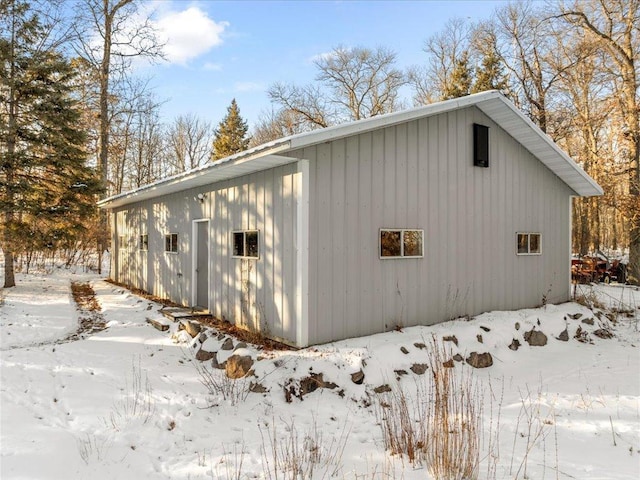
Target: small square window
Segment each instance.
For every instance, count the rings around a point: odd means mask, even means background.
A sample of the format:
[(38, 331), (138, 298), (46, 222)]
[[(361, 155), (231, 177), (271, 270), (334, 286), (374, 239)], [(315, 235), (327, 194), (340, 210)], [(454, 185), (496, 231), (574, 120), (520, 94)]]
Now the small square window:
[(177, 253), (178, 251), (178, 234), (176, 233), (165, 234), (165, 252), (173, 253)]
[(245, 248), (244, 241), (244, 236), (245, 238), (244, 232), (233, 232), (233, 256), (244, 257)]
[(423, 230), (413, 229), (380, 229), (380, 258), (384, 259), (393, 258), (423, 258)]
[(381, 257), (400, 257), (402, 254), (401, 233), (402, 234), (401, 230), (396, 231), (388, 230), (381, 230), (380, 237)]
[(541, 233), (517, 233), (517, 255), (541, 255)]
[(255, 230), (248, 230), (246, 231), (239, 231), (233, 232), (233, 257), (244, 258), (259, 258), (259, 231)]
[(139, 250), (144, 251), (148, 251), (148, 234), (143, 234), (139, 235)]
[(529, 253), (534, 254), (539, 254), (541, 253), (540, 242), (540, 234), (533, 233), (529, 235)]
[(245, 233), (246, 252), (246, 256), (251, 257), (258, 257), (258, 231), (250, 231)]

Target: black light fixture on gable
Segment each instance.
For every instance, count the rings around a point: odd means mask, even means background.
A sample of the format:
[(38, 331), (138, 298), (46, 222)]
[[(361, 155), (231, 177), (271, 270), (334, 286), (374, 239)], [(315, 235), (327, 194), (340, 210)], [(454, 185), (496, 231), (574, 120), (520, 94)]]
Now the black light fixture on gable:
[(474, 166), (489, 168), (489, 127), (473, 123), (473, 162)]

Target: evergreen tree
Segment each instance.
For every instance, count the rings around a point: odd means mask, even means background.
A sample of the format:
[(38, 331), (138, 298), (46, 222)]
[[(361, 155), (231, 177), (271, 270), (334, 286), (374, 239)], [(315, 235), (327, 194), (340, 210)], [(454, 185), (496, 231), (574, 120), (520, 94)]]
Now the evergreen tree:
[(217, 160), (229, 156), (247, 149), (251, 138), (247, 137), (248, 128), (248, 124), (241, 116), (235, 99), (233, 99), (230, 105), (227, 109), (227, 114), (219, 124), (214, 133), (214, 137), (212, 159)]
[(504, 71), (504, 64), (498, 52), (496, 37), (494, 33), (485, 31), (480, 31), (476, 43), (478, 52), (481, 59), (480, 63), (475, 70), (475, 80), (470, 93), (477, 93), (489, 90), (498, 90), (505, 94), (508, 92), (508, 81)]
[(5, 287), (15, 286), (14, 261), (16, 255), (28, 249), (56, 249), (71, 246), (86, 229), (87, 219), (95, 215), (95, 196), (100, 190), (100, 184), (94, 171), (85, 164), (85, 132), (80, 129), (80, 115), (72, 87), (74, 72), (68, 61), (54, 48), (46, 44), (49, 29), (30, 8), (29, 3), (19, 0), (0, 0), (0, 214), (3, 220), (0, 226), (0, 242), (5, 258)]
[(465, 51), (460, 57), (456, 59), (452, 72), (448, 79), (443, 91), (443, 100), (462, 97), (470, 94), (472, 83), (472, 73), (469, 64), (469, 60), (468, 53)]

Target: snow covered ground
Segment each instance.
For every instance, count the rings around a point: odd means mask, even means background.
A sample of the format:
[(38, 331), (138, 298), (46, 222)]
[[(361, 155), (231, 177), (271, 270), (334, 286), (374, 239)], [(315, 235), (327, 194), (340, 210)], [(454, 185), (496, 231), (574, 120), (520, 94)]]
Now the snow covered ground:
[[(208, 367), (218, 388), (205, 389), (194, 355), (199, 348), (217, 352), (221, 362), (233, 352), (220, 349), (226, 338), (210, 332), (194, 339), (174, 326), (163, 333), (146, 324), (147, 317), (157, 318), (160, 306), (91, 275), (61, 270), (49, 275), (18, 275), (18, 287), (0, 291), (1, 376), (0, 381), (0, 478), (5, 479), (195, 479), (294, 478), (281, 465), (297, 463), (315, 468), (313, 478), (384, 479), (431, 479), (428, 467), (386, 452), (380, 422), (381, 402), (389, 402), (402, 391), (413, 407), (426, 403), (430, 370), (421, 375), (415, 366), (426, 363), (431, 341), (456, 336), (441, 344), (466, 359), (472, 351), (492, 354), (493, 367), (478, 369), (456, 360), (454, 371), (470, 373), (481, 390), (477, 399), (482, 408), (483, 436), (479, 478), (584, 479), (640, 479), (640, 291), (618, 285), (583, 291), (587, 299), (634, 313), (619, 315), (615, 322), (589, 308), (573, 303), (520, 311), (487, 313), (471, 320), (458, 320), (432, 327), (416, 327), (294, 351), (262, 351), (250, 345), (239, 351), (253, 357), (255, 376), (249, 380), (227, 381), (221, 371)], [(81, 317), (70, 294), (71, 281), (89, 281), (96, 292), (107, 327), (104, 331), (69, 341)], [(321, 375), (326, 387), (297, 396), (310, 375)], [(532, 330), (544, 332), (548, 338), (547, 346), (530, 346), (523, 337)], [(247, 391), (251, 381), (267, 390), (261, 393)], [(362, 384), (352, 382), (352, 373), (364, 372)], [(613, 332), (613, 338), (598, 338), (596, 331)], [(393, 392), (375, 393), (374, 389), (387, 384)], [(517, 350), (508, 349), (515, 339), (521, 344)], [(566, 328), (567, 341), (558, 340)]]

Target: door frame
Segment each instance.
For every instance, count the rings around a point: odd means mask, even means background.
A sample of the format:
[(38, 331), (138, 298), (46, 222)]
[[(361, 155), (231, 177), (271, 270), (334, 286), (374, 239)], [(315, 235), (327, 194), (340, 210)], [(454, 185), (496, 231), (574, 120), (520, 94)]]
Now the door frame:
[[(208, 242), (207, 261), (207, 268), (208, 272), (207, 279), (207, 291), (210, 292), (211, 282), (211, 248), (210, 219), (197, 219), (192, 221), (192, 284), (191, 305), (195, 307), (197, 304), (198, 298), (198, 283), (196, 270), (198, 265), (198, 255), (199, 251), (198, 232), (199, 224), (206, 223), (206, 229)], [(206, 307), (210, 313), (210, 308), (211, 300), (210, 295), (207, 295), (207, 303)]]

